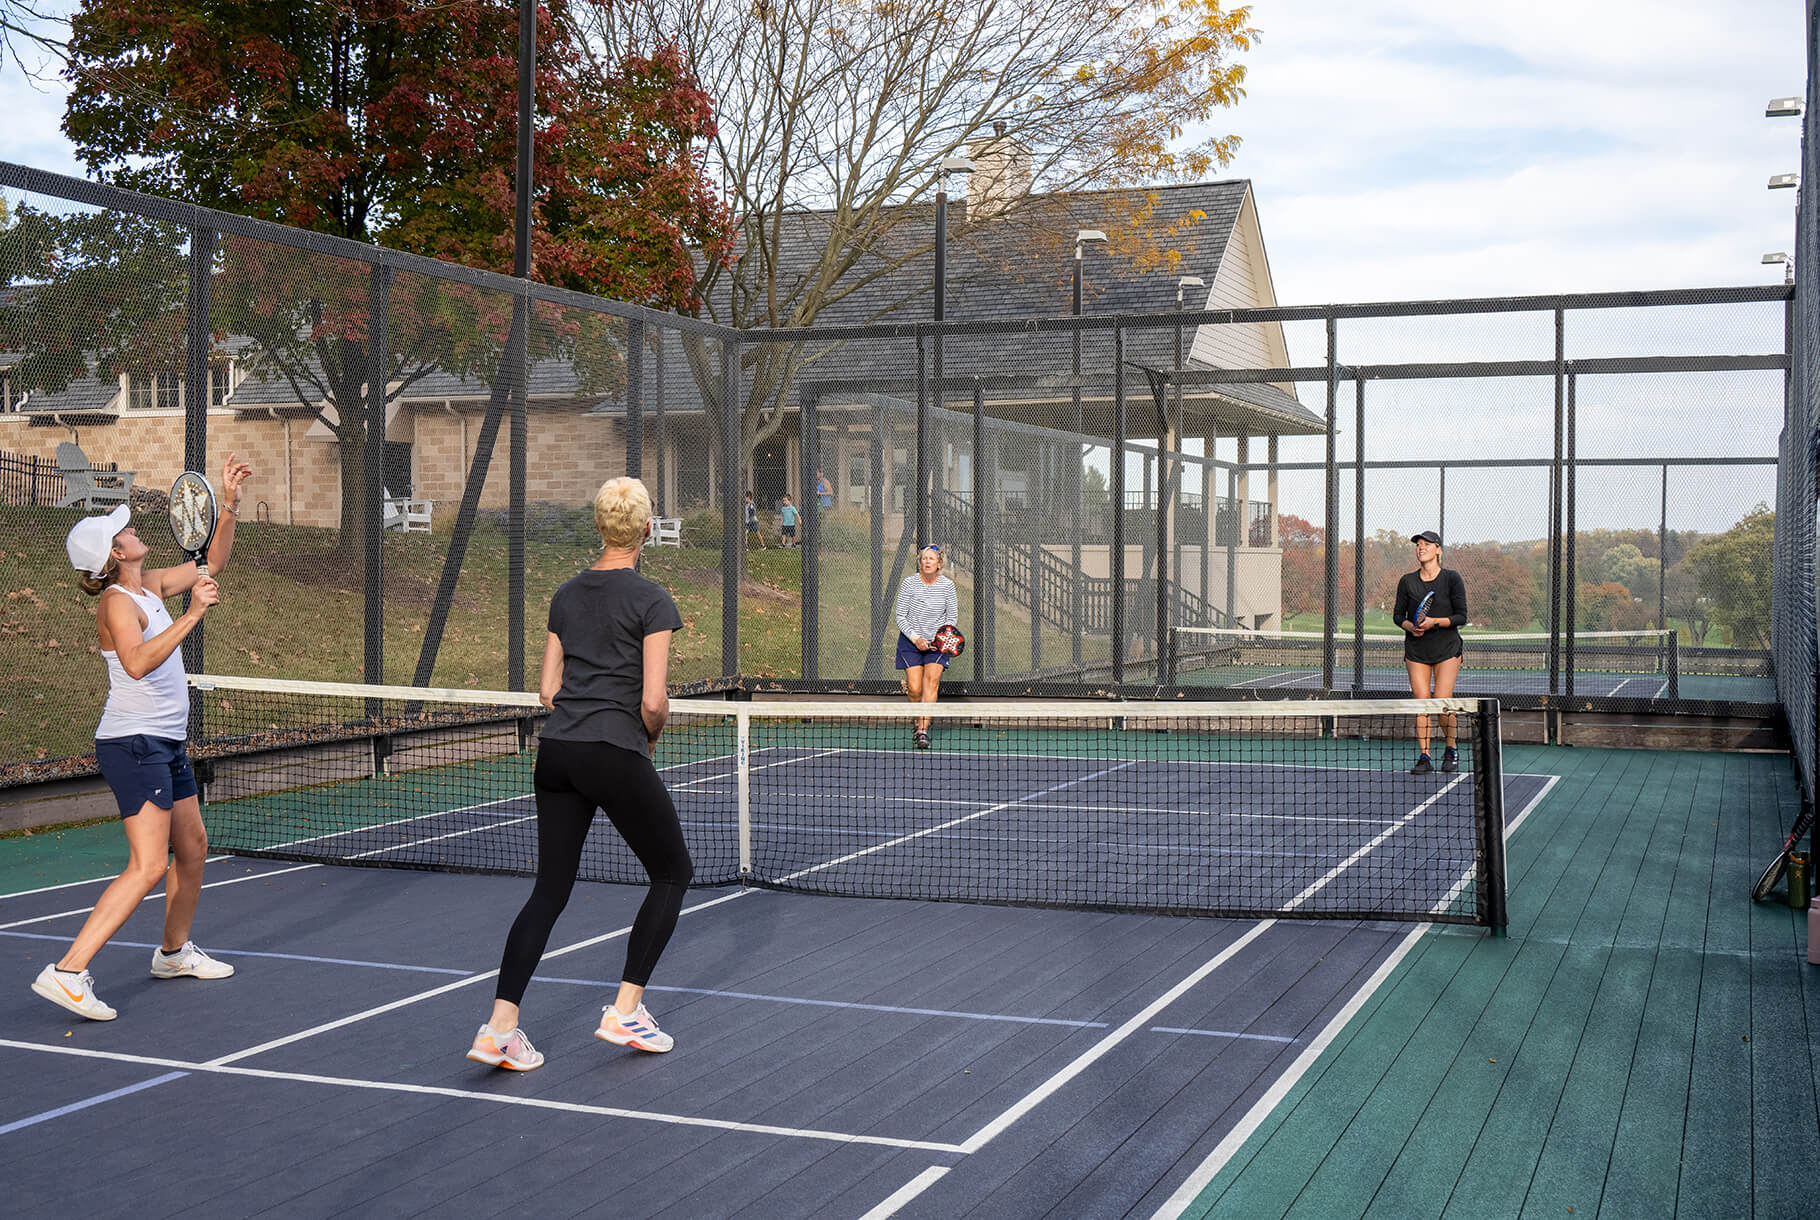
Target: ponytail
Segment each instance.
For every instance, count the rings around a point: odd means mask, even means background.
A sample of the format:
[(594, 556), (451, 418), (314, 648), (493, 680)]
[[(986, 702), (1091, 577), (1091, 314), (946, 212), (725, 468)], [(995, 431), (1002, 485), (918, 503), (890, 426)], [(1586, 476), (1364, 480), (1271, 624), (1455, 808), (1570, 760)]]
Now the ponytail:
[(78, 581), (78, 586), (85, 594), (96, 598), (101, 592), (115, 581), (119, 572), (119, 559), (110, 553), (107, 563), (99, 576), (83, 573)]

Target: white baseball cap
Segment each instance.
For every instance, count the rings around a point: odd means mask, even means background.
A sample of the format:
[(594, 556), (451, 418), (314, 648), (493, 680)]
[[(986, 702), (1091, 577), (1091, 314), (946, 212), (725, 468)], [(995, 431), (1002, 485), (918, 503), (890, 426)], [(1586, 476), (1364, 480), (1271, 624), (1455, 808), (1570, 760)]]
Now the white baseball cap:
[(114, 538), (128, 525), (130, 514), (127, 504), (120, 504), (107, 514), (85, 517), (73, 526), (66, 539), (66, 550), (71, 563), (79, 571), (97, 576), (101, 575), (107, 564)]

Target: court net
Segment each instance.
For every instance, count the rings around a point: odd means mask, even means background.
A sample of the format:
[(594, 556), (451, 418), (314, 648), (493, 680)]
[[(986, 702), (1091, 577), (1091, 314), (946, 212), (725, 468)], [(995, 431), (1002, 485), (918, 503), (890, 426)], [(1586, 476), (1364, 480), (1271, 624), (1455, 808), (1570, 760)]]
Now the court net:
[[(1503, 800), (1496, 703), (1485, 700), (1205, 704), (1076, 702), (937, 704), (677, 700), (653, 756), (677, 807), (701, 885), (737, 883), (832, 894), (1198, 914), (1427, 920), (1504, 925)], [(368, 865), (521, 874), (535, 871), (534, 746), (544, 711), (534, 695), (193, 676), (192, 743), (213, 847), (234, 853)], [(590, 837), (581, 868), (584, 879), (643, 883), (642, 867), (604, 823)], [(1417, 712), (1435, 713), (1434, 774), (1410, 775)], [(1455, 718), (1459, 771), (1440, 771), (1440, 712)], [(914, 716), (932, 716), (930, 750), (913, 744)]]
[[(1557, 688), (1564, 690), (1563, 675), (1585, 694), (1675, 699), (1679, 697), (1680, 651), (1676, 630), (1575, 632), (1571, 634), (1479, 632), (1463, 628), (1464, 673), (1499, 672), (1504, 690), (1547, 690), (1551, 671)], [(1169, 684), (1304, 688), (1319, 687), (1327, 640), (1322, 632), (1253, 630), (1179, 625), (1171, 630), (1168, 655)], [(1365, 690), (1407, 690), (1403, 633), (1356, 636), (1348, 627), (1334, 635), (1334, 688), (1347, 690), (1362, 675)]]

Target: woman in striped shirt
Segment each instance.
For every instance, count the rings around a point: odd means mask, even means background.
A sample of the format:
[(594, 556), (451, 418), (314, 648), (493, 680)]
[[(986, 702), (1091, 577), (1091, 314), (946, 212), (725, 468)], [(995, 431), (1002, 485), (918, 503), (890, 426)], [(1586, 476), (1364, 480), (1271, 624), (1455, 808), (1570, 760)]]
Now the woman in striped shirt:
[[(939, 546), (928, 545), (919, 553), (918, 571), (903, 580), (895, 604), (895, 620), (901, 631), (896, 650), (896, 668), (903, 670), (910, 703), (936, 703), (939, 681), (950, 658), (935, 649), (933, 638), (939, 627), (956, 623), (958, 616), (958, 596), (953, 582), (941, 573), (945, 561)], [(917, 749), (929, 749), (929, 717), (917, 719), (912, 738)]]

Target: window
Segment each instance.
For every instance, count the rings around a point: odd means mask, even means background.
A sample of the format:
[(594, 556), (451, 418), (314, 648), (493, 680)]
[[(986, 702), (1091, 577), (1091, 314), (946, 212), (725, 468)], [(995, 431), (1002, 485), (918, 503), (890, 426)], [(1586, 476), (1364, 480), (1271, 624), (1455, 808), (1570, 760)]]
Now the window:
[(209, 387), (208, 404), (210, 408), (225, 408), (227, 398), (235, 386), (233, 361), (222, 359), (211, 361), (209, 367)]
[[(185, 404), (182, 371), (129, 375), (128, 407), (135, 410), (182, 410)], [(208, 403), (211, 408), (222, 408), (235, 385), (233, 361), (224, 359), (210, 361)]]
[(128, 407), (135, 410), (181, 409), (181, 377), (169, 372), (129, 375)]

